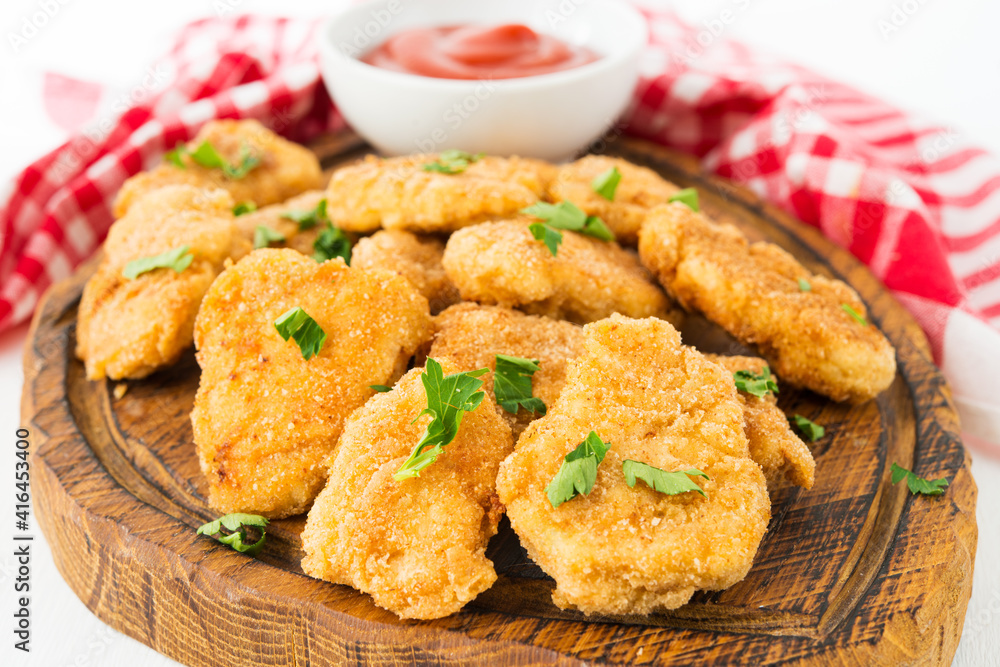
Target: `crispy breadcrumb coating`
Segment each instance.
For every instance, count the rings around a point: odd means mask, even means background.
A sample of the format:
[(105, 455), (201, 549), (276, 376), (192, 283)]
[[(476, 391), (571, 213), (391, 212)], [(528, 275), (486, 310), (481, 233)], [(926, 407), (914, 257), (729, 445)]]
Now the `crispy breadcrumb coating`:
[[(325, 483), (326, 474), (323, 462), (335, 446), (345, 419), (375, 393), (368, 385), (389, 384), (402, 375), (411, 356), (430, 335), (431, 321), (425, 299), (404, 279), (386, 272), (350, 269), (339, 258), (320, 264), (291, 249), (259, 249), (223, 272), (209, 290), (196, 320), (195, 339), (202, 375), (191, 418), (202, 470), (210, 484), (209, 506), (221, 513), (246, 512), (277, 518), (304, 512)], [(306, 361), (294, 340), (283, 341), (273, 322), (294, 307), (302, 307), (328, 336), (318, 355)]]
[(215, 120), (206, 123), (187, 147), (191, 151), (196, 150), (204, 141), (208, 141), (222, 157), (232, 164), (238, 164), (246, 151), (260, 159), (261, 163), (239, 179), (228, 178), (219, 168), (208, 168), (198, 164), (188, 155), (182, 156), (185, 169), (166, 162), (148, 171), (137, 174), (126, 181), (118, 194), (114, 206), (114, 217), (122, 217), (130, 207), (142, 194), (169, 184), (185, 184), (206, 188), (219, 188), (227, 190), (235, 203), (250, 201), (261, 207), (286, 200), (305, 191), (322, 188), (323, 178), (318, 160), (313, 152), (301, 145), (285, 140), (255, 120)]
[[(732, 225), (718, 225), (678, 202), (651, 210), (640, 234), (639, 250), (642, 261), (683, 307), (700, 311), (743, 343), (756, 344), (775, 372), (787, 382), (810, 389), (838, 401), (863, 402), (873, 398), (890, 385), (896, 373), (895, 351), (875, 325), (857, 322), (843, 307), (844, 303), (865, 319), (868, 311), (856, 292), (842, 282), (811, 274), (787, 252), (770, 243), (749, 244), (745, 236)], [(809, 282), (809, 290), (800, 289), (799, 279)]]
[(504, 158), (487, 156), (471, 164), (461, 173), (447, 175), (422, 169), (440, 158), (438, 154), (419, 154), (410, 156), (386, 159), (369, 156), (362, 162), (339, 169), (333, 175), (327, 189), (330, 215), (342, 229), (363, 233), (373, 232), (381, 227), (427, 233), (452, 231), (487, 220), (508, 217), (539, 200), (556, 168), (541, 161), (516, 157)]
[(457, 289), (445, 273), (442, 263), (445, 243), (433, 237), (423, 236), (400, 230), (383, 230), (360, 240), (353, 249), (352, 266), (364, 269), (376, 268), (395, 272), (409, 280), (429, 302), (432, 314), (437, 313), (460, 300)]
[[(138, 379), (175, 362), (192, 343), (195, 317), (202, 299), (227, 257), (244, 254), (249, 248), (236, 232), (231, 212), (232, 200), (224, 190), (205, 190), (183, 185), (173, 185), (150, 193), (136, 202), (128, 214), (112, 225), (104, 246), (104, 256), (95, 274), (87, 281), (79, 307), (76, 355), (85, 362), (88, 379)], [(130, 280), (123, 275), (124, 268), (131, 261), (164, 253), (186, 245), (195, 259), (180, 274), (169, 268), (156, 269)]]
[(313, 244), (324, 227), (322, 223), (303, 229), (298, 222), (281, 216), (290, 212), (309, 211), (315, 210), (320, 201), (324, 198), (325, 194), (323, 190), (311, 190), (277, 204), (273, 204), (235, 218), (236, 224), (241, 234), (252, 246), (256, 228), (261, 225), (281, 234), (286, 238), (284, 242), (273, 242), (270, 247), (286, 247), (294, 249), (305, 255), (311, 256), (314, 251)]
[[(680, 190), (677, 186), (667, 181), (650, 169), (632, 164), (620, 158), (598, 155), (588, 155), (578, 160), (562, 166), (549, 186), (549, 198), (555, 201), (571, 201), (588, 215), (599, 216), (615, 234), (619, 243), (634, 247), (638, 240), (638, 233), (648, 210), (658, 205), (665, 204), (672, 195)], [(616, 166), (622, 177), (611, 201), (596, 193), (592, 187), (593, 179)]]
[[(532, 375), (532, 395), (542, 400), (547, 407), (554, 405), (565, 383), (568, 362), (583, 352), (583, 330), (577, 325), (544, 317), (526, 315), (518, 311), (495, 306), (483, 306), (471, 303), (463, 303), (448, 308), (435, 319), (434, 341), (428, 356), (440, 361), (448, 359), (459, 371), (469, 371), (485, 367), (496, 370), (496, 353), (539, 361), (539, 370)], [(523, 408), (515, 415), (497, 406), (517, 437), (532, 420), (539, 416)], [(483, 377), (485, 390), (493, 394), (493, 372)]]
[[(302, 538), (305, 555), (301, 564), (305, 573), (331, 582), (349, 585), (372, 595), (374, 602), (404, 618), (431, 619), (453, 614), (497, 580), (493, 565), (484, 555), (488, 541), (496, 532), (502, 509), (495, 496), (495, 478), (500, 463), (514, 448), (511, 434), (488, 395), (475, 410), (464, 414), (456, 437), (418, 477), (396, 482), (392, 476), (411, 454), (431, 417), (418, 415), (428, 404), (420, 379), (424, 369), (412, 369), (387, 393), (375, 396), (349, 418), (330, 466), (330, 479), (310, 511)], [(444, 362), (444, 373), (455, 372)]]
[(581, 324), (602, 319), (616, 312), (632, 317), (659, 317), (678, 324), (681, 315), (632, 253), (623, 249), (613, 242), (606, 242), (566, 230), (555, 257), (544, 244), (534, 239), (529, 229), (530, 221), (527, 217), (481, 224), (455, 232), (447, 243), (443, 260), (445, 269), (465, 300), (518, 308), (530, 313), (568, 320)]
[[(633, 320), (617, 315), (585, 327), (585, 354), (572, 362), (561, 396), (546, 416), (531, 423), (518, 442), (515, 453), (502, 463), (496, 486), (514, 529), (531, 558), (557, 582), (552, 601), (561, 608), (576, 608), (588, 614), (645, 614), (657, 609), (672, 609), (685, 604), (696, 590), (721, 590), (745, 578), (771, 516), (763, 472), (750, 457), (743, 425), (743, 413), (731, 375), (692, 348), (681, 346), (679, 333), (669, 324), (658, 319)], [(553, 509), (545, 492), (565, 457), (593, 430), (611, 446), (597, 471), (597, 480), (589, 495), (574, 498)], [(626, 483), (621, 464), (629, 458), (669, 471), (698, 468), (711, 479), (696, 478), (708, 497), (691, 492), (671, 496), (654, 491), (641, 480), (631, 489)]]
[[(798, 486), (808, 489), (812, 487), (815, 477), (815, 462), (807, 445), (792, 431), (785, 415), (777, 405), (777, 398), (771, 392), (762, 397), (738, 390), (738, 395), (744, 411), (744, 429), (747, 436), (751, 458), (760, 465), (766, 477), (769, 491), (779, 487), (784, 479)], [(754, 357), (705, 354), (706, 358), (733, 373), (744, 369), (760, 376), (767, 364), (765, 360)]]

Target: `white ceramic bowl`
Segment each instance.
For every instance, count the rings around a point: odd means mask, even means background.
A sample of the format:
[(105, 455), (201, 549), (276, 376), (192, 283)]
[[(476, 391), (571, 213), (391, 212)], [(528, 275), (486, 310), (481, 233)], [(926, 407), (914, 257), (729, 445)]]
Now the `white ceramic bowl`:
[[(348, 123), (381, 152), (392, 155), (455, 149), (501, 155), (517, 154), (558, 161), (568, 158), (595, 140), (625, 111), (637, 80), (639, 54), (647, 41), (647, 27), (641, 15), (630, 6), (613, 0), (378, 0), (350, 7), (330, 19), (319, 33), (322, 74), (327, 88)], [(522, 78), (487, 81), (448, 80), (388, 71), (361, 62), (358, 57), (396, 33), (410, 28), (464, 24), (492, 25), (522, 22), (537, 31), (554, 35), (569, 43), (588, 47), (602, 56), (596, 62), (561, 72)]]

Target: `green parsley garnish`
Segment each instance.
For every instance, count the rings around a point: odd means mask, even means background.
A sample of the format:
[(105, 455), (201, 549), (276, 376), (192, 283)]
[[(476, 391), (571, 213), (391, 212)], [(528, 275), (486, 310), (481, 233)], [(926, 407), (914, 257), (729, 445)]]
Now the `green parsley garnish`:
[(254, 233), (254, 248), (256, 249), (268, 247), (273, 242), (282, 242), (286, 239), (285, 235), (278, 231), (264, 225), (256, 225)]
[(635, 487), (637, 478), (643, 480), (648, 486), (656, 491), (669, 495), (675, 495), (691, 491), (695, 491), (706, 497), (708, 496), (703, 489), (690, 478), (690, 476), (699, 476), (710, 479), (706, 473), (697, 469), (690, 469), (673, 472), (668, 472), (645, 463), (635, 460), (625, 459), (622, 465), (622, 469), (629, 487)]
[(321, 223), (330, 222), (327, 213), (327, 200), (324, 198), (320, 200), (315, 208), (310, 210), (294, 209), (286, 211), (279, 217), (291, 220), (297, 223), (300, 231), (308, 230)]
[(257, 210), (257, 205), (252, 201), (244, 201), (235, 205), (233, 209), (233, 215), (238, 217), (239, 216), (251, 213)]
[(161, 268), (169, 268), (178, 273), (183, 272), (193, 262), (193, 255), (189, 251), (189, 245), (183, 245), (177, 248), (155, 255), (132, 260), (126, 264), (122, 272), (123, 276), (130, 280), (134, 280), (140, 275)]
[(799, 431), (808, 438), (810, 442), (814, 442), (825, 436), (825, 428), (813, 422), (807, 418), (798, 414), (794, 414), (793, 420)]
[(281, 337), (287, 342), (291, 337), (298, 345), (304, 359), (308, 360), (319, 353), (327, 337), (326, 333), (315, 320), (300, 307), (296, 307), (286, 312), (274, 321), (274, 325)]
[(187, 153), (186, 145), (182, 142), (178, 141), (175, 146), (175, 148), (164, 155), (164, 159), (172, 164), (176, 167), (182, 169), (186, 169), (186, 166), (182, 159), (182, 156)]
[(174, 150), (167, 153), (164, 158), (182, 170), (187, 168), (181, 156), (187, 155), (196, 163), (206, 168), (221, 170), (226, 177), (233, 180), (240, 180), (260, 164), (260, 159), (254, 155), (247, 144), (242, 145), (239, 162), (231, 164), (206, 140), (201, 143), (194, 151), (189, 151), (185, 145), (178, 143)]
[(944, 493), (944, 487), (948, 487), (949, 483), (947, 479), (943, 478), (932, 480), (925, 479), (902, 467), (894, 462), (891, 467), (893, 485), (898, 484), (902, 479), (906, 479), (908, 488), (912, 494), (935, 495), (940, 495)]
[(234, 180), (240, 180), (260, 164), (260, 159), (252, 153), (249, 147), (244, 144), (241, 149), (241, 155), (238, 163), (232, 164), (226, 161), (208, 141), (203, 141), (194, 152), (190, 153), (191, 158), (202, 167), (220, 169), (227, 178)]
[(737, 389), (753, 395), (757, 397), (762, 397), (771, 392), (775, 394), (779, 393), (778, 384), (771, 374), (769, 367), (765, 366), (761, 374), (757, 375), (748, 370), (739, 370), (734, 373), (734, 378)]
[[(264, 528), (269, 522), (266, 517), (250, 514), (232, 513), (200, 526), (197, 530), (198, 535), (214, 536), (220, 534), (216, 539), (221, 542), (230, 546), (236, 551), (250, 555), (256, 555), (265, 543), (266, 536)], [(250, 544), (246, 543), (247, 537), (246, 526), (251, 526), (257, 528), (261, 535), (260, 539), (255, 543)], [(229, 534), (221, 534), (222, 528), (228, 529)]]
[(392, 387), (384, 385), (374, 384), (373, 385), (369, 385), (369, 389), (370, 388), (379, 393), (386, 393), (392, 391)]
[(434, 172), (452, 175), (464, 172), (470, 164), (476, 162), (486, 155), (483, 153), (472, 154), (460, 150), (453, 149), (443, 151), (437, 160), (423, 165), (422, 170), (430, 172)]
[(585, 439), (572, 451), (566, 455), (557, 473), (546, 488), (546, 493), (552, 507), (556, 508), (563, 503), (581, 494), (586, 495), (592, 490), (596, 480), (598, 466), (604, 459), (611, 444), (602, 441), (595, 431), (591, 431)]
[(341, 229), (328, 222), (326, 226), (319, 234), (313, 244), (314, 251), (312, 258), (318, 262), (323, 262), (338, 257), (342, 258), (346, 264), (350, 265), (352, 250), (352, 243), (350, 237)]
[(431, 419), (410, 456), (393, 476), (396, 481), (419, 476), (420, 471), (432, 464), (457, 435), (464, 413), (474, 411), (486, 396), (481, 390), (484, 382), (478, 378), (489, 371), (485, 368), (473, 371), (444, 375), (441, 365), (434, 359), (428, 357), (424, 373), (421, 377), (427, 399), (427, 408), (421, 411), (417, 419), (424, 415), (432, 415)]
[(841, 304), (841, 308), (856, 321), (863, 326), (867, 327), (869, 322), (848, 304), (844, 303), (845, 304)]
[(498, 402), (504, 410), (515, 415), (521, 406), (531, 412), (541, 415), (546, 415), (546, 407), (543, 401), (539, 398), (532, 396), (532, 375), (539, 370), (539, 361), (499, 354), (495, 354), (496, 366), (494, 381), (494, 393)]
[(557, 249), (562, 241), (561, 229), (575, 231), (605, 241), (615, 241), (614, 234), (599, 217), (587, 215), (571, 202), (565, 201), (558, 204), (539, 202), (520, 211), (544, 221), (533, 223), (528, 227), (534, 238), (544, 242), (554, 257), (557, 253)]
[(591, 187), (593, 191), (608, 201), (613, 201), (614, 197), (622, 175), (616, 165), (596, 176), (591, 183)]
[(798, 280), (798, 286), (800, 290), (804, 292), (811, 291), (811, 284), (806, 279), (800, 278)]
[(668, 203), (675, 202), (681, 202), (695, 212), (699, 212), (699, 200), (697, 190), (694, 188), (684, 188), (668, 198)]

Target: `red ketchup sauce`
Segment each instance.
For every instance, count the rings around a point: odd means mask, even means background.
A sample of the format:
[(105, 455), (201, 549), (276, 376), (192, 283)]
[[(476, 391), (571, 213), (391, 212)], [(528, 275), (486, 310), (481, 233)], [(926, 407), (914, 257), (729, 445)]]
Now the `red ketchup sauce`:
[(589, 49), (568, 44), (557, 38), (536, 32), (524, 25), (509, 24), (491, 27), (470, 25), (412, 29), (393, 36), (364, 56), (361, 61), (385, 69), (430, 77), (450, 79), (503, 79), (533, 76), (575, 68), (598, 60), (599, 56)]

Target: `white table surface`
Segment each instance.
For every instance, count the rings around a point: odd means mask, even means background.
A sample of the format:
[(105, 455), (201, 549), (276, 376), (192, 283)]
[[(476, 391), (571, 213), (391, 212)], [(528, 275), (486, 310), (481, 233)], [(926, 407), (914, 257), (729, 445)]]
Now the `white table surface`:
[[(727, 26), (725, 34), (790, 58), (949, 126), (960, 135), (1000, 154), (1000, 40), (996, 36), (1000, 6), (995, 0), (953, 0), (947, 3), (919, 0), (678, 0), (672, 4), (692, 23), (713, 19), (725, 8), (733, 10), (738, 20)], [(0, 5), (0, 183), (64, 139), (62, 132), (37, 113), (37, 105), (22, 101), (38, 99), (42, 71), (52, 71), (125, 89), (139, 80), (147, 63), (164, 49), (174, 31), (183, 23), (235, 5), (236, 11), (309, 16), (321, 14), (330, 2), (308, 1), (269, 3), (262, 0), (171, 0), (167, 2), (134, 2), (127, 0), (4, 0)], [(32, 651), (28, 656), (12, 648), (11, 617), (14, 608), (13, 493), (9, 490), (0, 495), (4, 528), (0, 529), (0, 628), (0, 664), (39, 667), (87, 667), (93, 665), (158, 667), (177, 664), (104, 625), (85, 608), (59, 576), (37, 527), (32, 572)], [(1000, 665), (1000, 498), (1000, 461), (977, 454), (973, 447), (973, 474), (979, 485), (979, 545), (972, 598), (955, 666)], [(0, 438), (7, 462), (0, 466), (8, 485), (13, 477), (13, 441), (18, 422), (22, 379), (21, 350), (27, 326), (0, 334)], [(8, 35), (45, 4), (59, 10), (17, 54), (13, 52)], [(880, 21), (900, 22), (899, 30), (888, 32)]]

